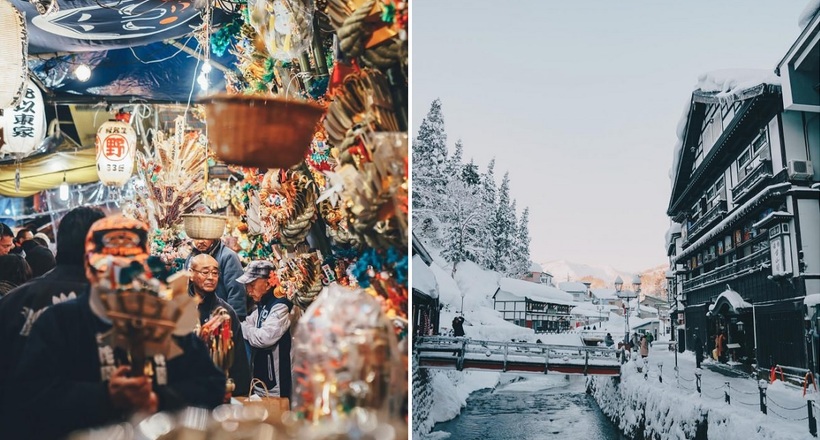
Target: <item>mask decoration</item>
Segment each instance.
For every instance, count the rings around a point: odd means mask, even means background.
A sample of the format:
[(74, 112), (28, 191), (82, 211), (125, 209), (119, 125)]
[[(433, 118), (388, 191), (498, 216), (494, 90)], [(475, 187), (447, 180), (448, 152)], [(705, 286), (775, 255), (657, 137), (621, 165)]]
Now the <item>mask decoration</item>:
[[(92, 284), (92, 300), (101, 303), (107, 317), (112, 322), (111, 345), (122, 348), (128, 353), (132, 366), (146, 366), (146, 360), (158, 355), (170, 359), (181, 353), (179, 347), (172, 343), (171, 335), (185, 335), (192, 331), (197, 322), (197, 312), (195, 304), (187, 292), (188, 273), (180, 272), (169, 275), (157, 257), (152, 257), (148, 255), (147, 228), (143, 222), (119, 216), (112, 216), (97, 221), (90, 229), (86, 239), (86, 269), (88, 278)], [(132, 368), (132, 375), (144, 375), (144, 367)]]

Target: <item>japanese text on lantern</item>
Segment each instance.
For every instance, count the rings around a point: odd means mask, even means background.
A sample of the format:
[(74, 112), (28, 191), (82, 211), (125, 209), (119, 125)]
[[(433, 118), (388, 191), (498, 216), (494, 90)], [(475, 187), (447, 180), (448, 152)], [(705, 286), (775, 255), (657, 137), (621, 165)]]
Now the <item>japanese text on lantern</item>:
[(35, 128), (34, 127), (35, 101), (34, 103), (35, 96), (34, 92), (31, 88), (27, 88), (24, 98), (18, 106), (13, 110), (20, 113), (14, 114), (14, 124), (11, 136), (19, 138), (30, 138), (34, 137)]
[(108, 159), (114, 161), (122, 160), (126, 153), (128, 146), (124, 137), (113, 133), (104, 139), (103, 152), (104, 156)]

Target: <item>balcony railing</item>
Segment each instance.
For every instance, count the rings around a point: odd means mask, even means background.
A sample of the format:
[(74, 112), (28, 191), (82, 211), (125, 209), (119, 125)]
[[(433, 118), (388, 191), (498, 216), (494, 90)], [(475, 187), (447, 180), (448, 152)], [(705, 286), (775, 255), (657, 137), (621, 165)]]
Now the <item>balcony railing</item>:
[(688, 291), (715, 284), (739, 275), (743, 275), (747, 273), (752, 273), (762, 269), (770, 265), (771, 258), (769, 248), (762, 248), (746, 257), (737, 260), (731, 263), (691, 279), (683, 281), (683, 290)]
[(740, 182), (732, 189), (733, 200), (738, 200), (751, 190), (756, 184), (767, 178), (772, 177), (771, 166), (768, 161), (764, 161), (756, 168), (752, 171)]
[(725, 201), (721, 201), (713, 207), (700, 218), (689, 226), (686, 240), (687, 244), (697, 238), (698, 233), (700, 232), (715, 221), (725, 215), (727, 211)]

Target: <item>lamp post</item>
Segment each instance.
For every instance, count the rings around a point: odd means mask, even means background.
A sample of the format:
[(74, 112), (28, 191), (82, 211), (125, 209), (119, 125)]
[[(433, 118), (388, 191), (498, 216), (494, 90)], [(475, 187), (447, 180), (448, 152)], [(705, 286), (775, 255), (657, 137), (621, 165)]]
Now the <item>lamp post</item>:
[(635, 297), (638, 298), (637, 309), (637, 317), (640, 318), (640, 295), (641, 279), (639, 275), (634, 275), (632, 280), (633, 290), (635, 294)]
[[(629, 341), (629, 334), (631, 329), (629, 325), (629, 301), (637, 296), (635, 292), (629, 291), (622, 291), (623, 281), (619, 275), (614, 282), (615, 287), (616, 291), (616, 296), (624, 302), (625, 306), (624, 311), (625, 309), (625, 337), (624, 342)], [(638, 286), (640, 282), (640, 278), (638, 278)], [(633, 282), (634, 285), (634, 279)]]

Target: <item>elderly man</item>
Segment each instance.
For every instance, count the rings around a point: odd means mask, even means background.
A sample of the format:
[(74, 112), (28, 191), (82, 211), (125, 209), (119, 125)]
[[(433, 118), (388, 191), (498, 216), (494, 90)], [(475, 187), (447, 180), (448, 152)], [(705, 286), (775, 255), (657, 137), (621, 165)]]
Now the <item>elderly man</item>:
[(239, 319), (230, 305), (215, 294), (219, 278), (219, 267), (217, 261), (208, 254), (199, 254), (191, 259), (191, 278), (190, 287), (191, 291), (198, 299), (198, 305), (200, 329), (199, 334), (208, 347), (213, 359), (217, 358), (214, 352), (217, 348), (208, 343), (212, 339), (221, 337), (218, 327), (213, 326), (221, 320), (220, 315), (227, 313), (229, 317), (229, 323), (233, 347), (230, 351), (232, 360), (217, 366), (221, 369), (229, 367), (228, 376), (233, 380), (235, 387), (232, 394), (236, 396), (248, 396), (251, 378), (248, 359)]
[(262, 380), (267, 388), (268, 395), (291, 398), (291, 370), (292, 363), (291, 352), (290, 313), (293, 303), (268, 280), (274, 267), (270, 261), (257, 260), (250, 263), (238, 281), (245, 285), (248, 294), (253, 300), (256, 307), (242, 324), (243, 335), (253, 349), (252, 360), (253, 377)]
[(216, 289), (216, 296), (226, 301), (234, 310), (239, 320), (244, 320), (247, 313), (246, 298), (243, 285), (235, 280), (242, 275), (242, 267), (238, 255), (219, 240), (201, 239), (196, 239), (192, 241), (194, 246), (185, 267), (190, 268), (190, 262), (196, 255), (205, 254), (212, 256), (218, 262), (220, 274)]
[[(167, 358), (159, 354), (139, 365), (129, 366), (132, 361), (140, 358), (139, 353), (126, 354), (121, 348), (109, 344), (113, 324), (106, 312), (101, 295), (104, 289), (114, 292), (143, 287), (131, 285), (134, 280), (144, 279), (137, 284), (150, 285), (142, 274), (149, 271), (146, 264), (148, 257), (147, 228), (143, 223), (119, 216), (98, 220), (88, 232), (86, 244), (86, 269), (91, 286), (90, 294), (48, 308), (34, 325), (16, 371), (12, 376), (4, 410), (3, 438), (62, 439), (72, 431), (129, 420), (132, 415), (177, 410), (187, 406), (213, 408), (222, 402), (225, 390), (225, 376), (214, 365), (204, 344), (191, 333), (181, 336), (171, 336), (172, 348)], [(152, 366), (154, 376), (143, 375), (148, 363)]]

